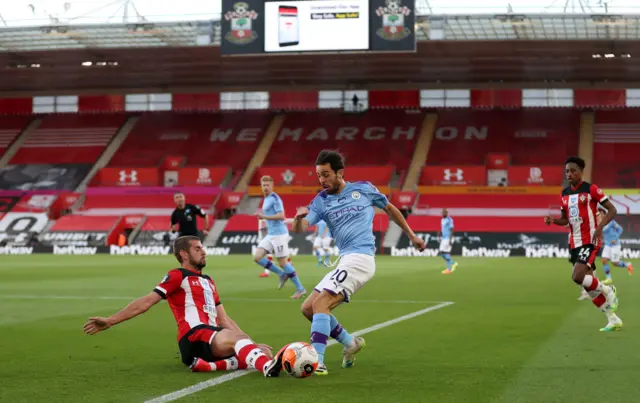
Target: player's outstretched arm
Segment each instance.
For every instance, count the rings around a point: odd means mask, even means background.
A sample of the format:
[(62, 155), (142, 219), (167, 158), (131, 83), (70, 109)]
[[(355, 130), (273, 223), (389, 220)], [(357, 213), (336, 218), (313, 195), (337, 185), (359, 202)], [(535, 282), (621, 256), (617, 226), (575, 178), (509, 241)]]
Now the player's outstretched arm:
[(425, 244), (424, 240), (416, 236), (416, 235), (410, 227), (400, 211), (391, 203), (388, 203), (384, 209), (387, 214), (392, 221), (397, 224), (410, 239), (413, 245), (417, 248), (421, 250), (425, 250)]
[(123, 309), (115, 314), (107, 318), (99, 317), (93, 317), (89, 318), (88, 322), (84, 325), (83, 329), (86, 334), (93, 335), (101, 331), (104, 331), (117, 324), (123, 322), (141, 314), (145, 312), (162, 299), (160, 295), (155, 292), (152, 292), (133, 301)]

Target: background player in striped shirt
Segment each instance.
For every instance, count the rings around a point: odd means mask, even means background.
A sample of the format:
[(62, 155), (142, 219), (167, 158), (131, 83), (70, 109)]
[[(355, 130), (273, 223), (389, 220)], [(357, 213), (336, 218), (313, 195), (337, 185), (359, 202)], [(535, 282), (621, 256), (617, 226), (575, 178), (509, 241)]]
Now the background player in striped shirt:
[(314, 253), (317, 258), (317, 267), (323, 264), (327, 266), (330, 264), (330, 253), (331, 241), (332, 241), (330, 232), (324, 220), (320, 220), (315, 226), (313, 246)]
[[(609, 284), (613, 283), (609, 263), (610, 260), (616, 267), (626, 268), (629, 274), (633, 274), (633, 268), (631, 263), (628, 263), (621, 260), (621, 250), (620, 237), (623, 232), (623, 228), (614, 219), (604, 226), (603, 234), (604, 246), (602, 254), (602, 258), (603, 268), (607, 278), (602, 283)], [(606, 213), (606, 210), (600, 210), (605, 213)]]
[(253, 368), (263, 372), (265, 377), (277, 377), (281, 369), (281, 363), (273, 357), (270, 346), (254, 343), (227, 314), (222, 304), (215, 284), (209, 276), (202, 273), (202, 269), (206, 266), (206, 252), (197, 236), (184, 236), (177, 239), (174, 244), (174, 254), (181, 266), (170, 271), (152, 292), (134, 301), (117, 313), (107, 318), (101, 317), (91, 317), (84, 327), (84, 332), (90, 335), (106, 330), (113, 326), (142, 314), (163, 299), (167, 299), (178, 326), (178, 343), (183, 363), (189, 366), (195, 373), (220, 369)]
[[(609, 323), (600, 331), (613, 331), (622, 327), (622, 321), (615, 313), (618, 303), (615, 287), (606, 285), (599, 281), (594, 275), (596, 256), (602, 242), (602, 234), (605, 225), (611, 221), (617, 212), (615, 207), (601, 189), (594, 185), (583, 181), (584, 160), (578, 157), (569, 157), (565, 163), (565, 173), (570, 185), (562, 191), (561, 204), (561, 218), (555, 218), (547, 215), (544, 220), (547, 225), (552, 223), (561, 226), (569, 225), (570, 231), (570, 247), (571, 261), (574, 265), (572, 280), (585, 288), (595, 306), (605, 313)], [(607, 209), (607, 213), (599, 224), (597, 221), (598, 203)]]

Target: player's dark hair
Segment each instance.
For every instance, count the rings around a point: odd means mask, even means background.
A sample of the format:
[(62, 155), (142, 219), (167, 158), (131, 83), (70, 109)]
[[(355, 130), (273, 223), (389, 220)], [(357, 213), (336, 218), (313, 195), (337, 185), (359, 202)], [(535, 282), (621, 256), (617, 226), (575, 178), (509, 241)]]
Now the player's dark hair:
[(332, 170), (336, 172), (341, 169), (345, 169), (344, 161), (344, 157), (338, 152), (334, 150), (323, 150), (318, 154), (315, 165), (320, 165), (329, 164)]
[(174, 241), (173, 252), (174, 250), (174, 255), (180, 264), (184, 263), (183, 262), (180, 252), (183, 251), (188, 252), (191, 246), (191, 241), (201, 241), (197, 236), (181, 236)]
[(586, 165), (585, 161), (581, 158), (576, 156), (573, 156), (566, 159), (565, 164), (573, 163), (577, 165), (580, 169), (580, 170), (584, 170), (584, 169)]

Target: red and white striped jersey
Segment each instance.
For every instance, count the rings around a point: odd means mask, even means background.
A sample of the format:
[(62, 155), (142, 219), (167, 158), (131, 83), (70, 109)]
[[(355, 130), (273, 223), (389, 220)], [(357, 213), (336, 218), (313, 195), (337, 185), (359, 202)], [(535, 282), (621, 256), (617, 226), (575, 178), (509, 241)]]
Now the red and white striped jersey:
[(562, 190), (561, 210), (565, 212), (569, 222), (570, 233), (569, 240), (571, 249), (576, 248), (593, 243), (593, 238), (597, 225), (597, 207), (598, 203), (603, 203), (609, 199), (600, 188), (595, 185), (586, 182), (582, 182), (575, 187), (570, 186)]
[(210, 277), (199, 272), (181, 268), (170, 270), (159, 285), (155, 287), (154, 291), (167, 300), (178, 325), (178, 341), (195, 326), (203, 325), (218, 326), (217, 307), (221, 302), (214, 282)]

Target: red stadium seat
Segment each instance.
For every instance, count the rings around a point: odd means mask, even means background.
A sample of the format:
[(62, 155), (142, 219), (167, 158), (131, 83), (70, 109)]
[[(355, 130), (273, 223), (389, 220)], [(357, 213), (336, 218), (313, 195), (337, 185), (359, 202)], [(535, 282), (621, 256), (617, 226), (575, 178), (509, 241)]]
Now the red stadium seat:
[(2, 156), (6, 150), (26, 127), (28, 125), (32, 118), (27, 116), (3, 116), (0, 120), (0, 156)]
[(113, 137), (128, 118), (124, 114), (108, 115), (70, 115), (64, 114), (44, 117), (38, 129), (29, 137), (11, 160), (10, 164), (82, 164), (95, 163)]

